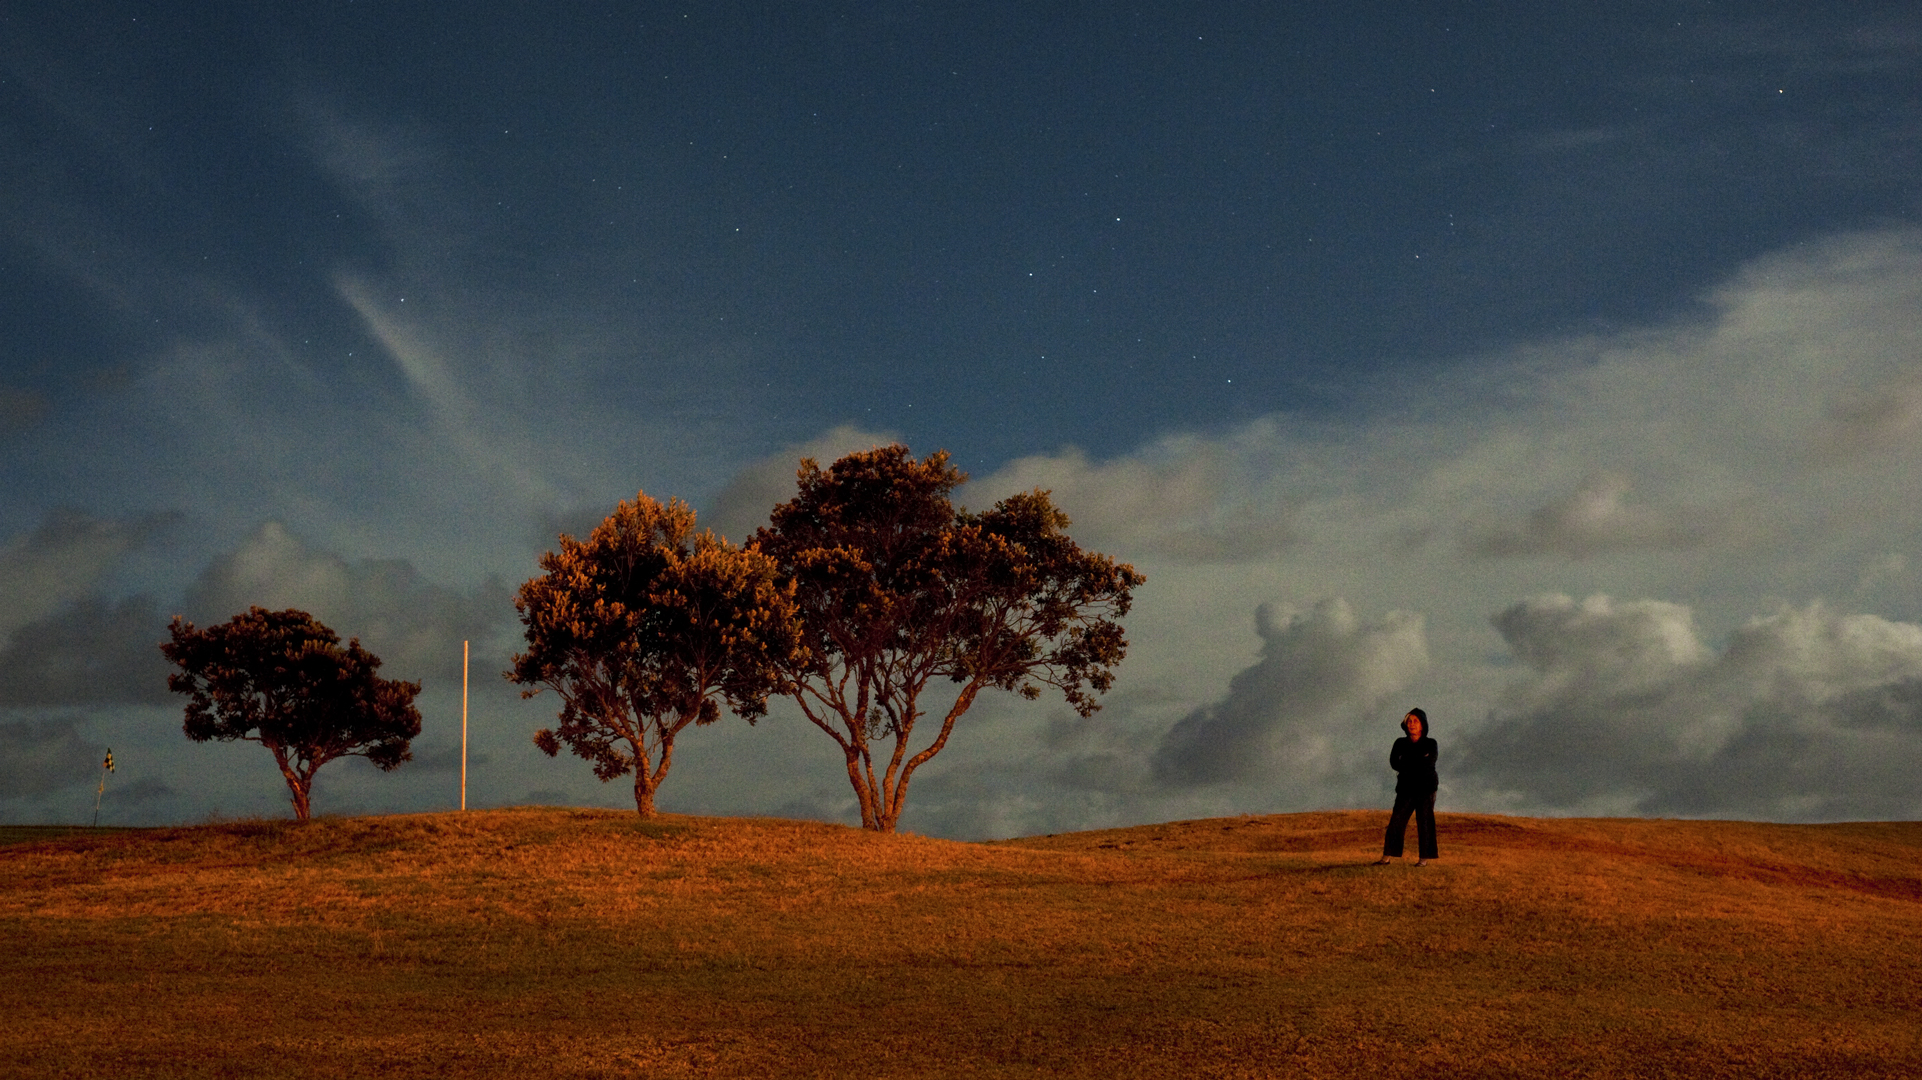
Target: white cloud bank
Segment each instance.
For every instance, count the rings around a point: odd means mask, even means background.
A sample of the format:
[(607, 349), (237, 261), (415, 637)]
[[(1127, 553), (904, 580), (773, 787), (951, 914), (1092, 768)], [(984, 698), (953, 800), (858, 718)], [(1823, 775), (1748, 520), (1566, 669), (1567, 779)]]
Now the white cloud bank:
[(1293, 789), (1321, 789), (1325, 797), (1346, 794), (1325, 789), (1351, 787), (1360, 767), (1358, 755), (1375, 758), (1370, 732), (1385, 701), (1428, 667), (1429, 656), (1421, 617), (1398, 611), (1364, 626), (1343, 599), (1330, 599), (1307, 611), (1277, 610), (1266, 604), (1257, 609), (1257, 633), (1263, 642), (1260, 660), (1231, 679), (1226, 697), (1193, 711), (1169, 729), (1152, 759), (1155, 779), (1166, 786), (1258, 780)]
[[(976, 503), (1036, 485), (1054, 490), (1081, 542), (1133, 561), (1150, 576), (1130, 624), (1133, 647), (1111, 709), (1088, 726), (982, 724), (996, 754), (1021, 756), (1020, 782), (980, 786), (991, 807), (952, 806), (922, 828), (1069, 827), (1059, 809), (1075, 805), (1088, 821), (1142, 820), (1175, 812), (1259, 811), (1369, 802), (1389, 787), (1385, 756), (1405, 707), (1429, 707), (1443, 741), (1444, 800), (1459, 809), (1757, 816), (1789, 820), (1922, 814), (1913, 778), (1922, 764), (1922, 592), (1912, 571), (1922, 530), (1922, 407), (1922, 231), (1902, 230), (1841, 237), (1759, 261), (1708, 297), (1702, 315), (1670, 326), (1545, 344), (1392, 390), (1350, 424), (1268, 418), (1222, 434), (1169, 436), (1117, 460), (1094, 461), (1075, 449), (1017, 460), (965, 492)], [(973, 759), (956, 762), (956, 776), (985, 769)], [(1656, 597), (1626, 603), (1566, 596)], [(1247, 616), (1259, 608), (1254, 654)]]
[(132, 520), (106, 520), (70, 510), (51, 513), (35, 530), (0, 545), (0, 641), (9, 637), (23, 626), (52, 615), (66, 605), (98, 593), (131, 552), (147, 544), (174, 520), (171, 515), (155, 515)]
[[(167, 637), (168, 612), (149, 594), (107, 599), (101, 589), (154, 526), (153, 522), (106, 522), (66, 512), (0, 551), (0, 611), (12, 616), (0, 624), (0, 708), (26, 708), (169, 704), (175, 700), (165, 688), (167, 667), (157, 645)], [(447, 683), (458, 679), (462, 640), (471, 640), (492, 658), (514, 618), (508, 587), (494, 579), (464, 593), (428, 581), (405, 560), (349, 560), (308, 546), (279, 523), (269, 522), (206, 568), (174, 609), (204, 627), (252, 607), (304, 609), (345, 637), (357, 637), (383, 659), (386, 675), (417, 681), (427, 676)]]
[(534, 715), (499, 678), (515, 623), (509, 590), (495, 579), (463, 592), (431, 582), (404, 560), (350, 560), (307, 544), (278, 523), (268, 522), (204, 568), (177, 603), (165, 607), (147, 593), (111, 598), (111, 587), (163, 519), (126, 522), (62, 513), (0, 550), (0, 611), (19, 613), (0, 642), (0, 821), (73, 822), (91, 808), (91, 793), (106, 746), (113, 746), (120, 769), (105, 791), (105, 820), (121, 824), (192, 820), (213, 812), (280, 813), (286, 802), (270, 760), (253, 748), (191, 744), (180, 734), (181, 698), (166, 689), (168, 667), (158, 649), (174, 611), (206, 626), (253, 606), (306, 609), (345, 638), (357, 637), (384, 661), (382, 674), (425, 684), (420, 704), (427, 727), (405, 780), (344, 764), (322, 775), (328, 813), (435, 808), (452, 795), (444, 776), (458, 767), (461, 642), (473, 641), (475, 741), (469, 760), (480, 806), (504, 783), (524, 790), (529, 761), (538, 757), (525, 735)]
[(1463, 755), (1470, 777), (1527, 805), (1593, 812), (1786, 818), (1913, 818), (1922, 814), (1922, 690), (1922, 626), (1865, 615), (1841, 615), (1816, 602), (1755, 619), (1734, 631), (1719, 653), (1703, 643), (1687, 606), (1648, 600), (1618, 604), (1599, 594), (1579, 603), (1562, 594), (1521, 601), (1497, 615), (1493, 623), (1531, 673), (1512, 687), (1486, 724), (1467, 740)]
[[(1009, 834), (1201, 814), (1370, 803), (1392, 786), (1383, 760), (1405, 707), (1427, 707), (1443, 740), (1443, 802), (1456, 809), (1747, 815), (1791, 819), (1918, 814), (1913, 777), (1922, 761), (1922, 584), (1914, 572), (1922, 530), (1922, 317), (1922, 231), (1898, 230), (1836, 238), (1759, 261), (1707, 298), (1698, 316), (1666, 326), (1543, 344), (1392, 388), (1341, 419), (1266, 418), (1227, 432), (1170, 434), (1108, 461), (1069, 448), (1016, 460), (962, 490), (971, 507), (1032, 486), (1053, 489), (1083, 544), (1134, 562), (1150, 577), (1128, 622), (1132, 648), (1108, 710), (1084, 724), (1047, 705), (984, 698), (910, 796), (909, 828), (948, 835)], [(219, 619), (248, 604), (304, 606), (377, 647), (397, 676), (451, 654), (460, 636), (500, 628), (506, 588), (452, 593), (409, 576), (405, 564), (335, 558), (268, 527), (218, 559), (188, 594), (192, 613)], [(845, 805), (844, 782), (829, 760), (797, 767), (809, 740), (761, 728), (711, 731), (683, 749), (665, 804), (742, 813)], [(122, 526), (74, 521), (15, 539), (0, 554), (0, 588), (14, 629), (88, 608), (128, 543)], [(741, 470), (702, 518), (738, 540), (788, 491), (801, 452), (827, 459), (887, 438), (845, 426)], [(576, 790), (563, 763), (514, 789)]]
[(328, 552), (313, 550), (277, 522), (262, 525), (238, 548), (214, 561), (188, 592), (183, 605), (199, 625), (222, 621), (253, 606), (271, 609), (298, 608), (309, 612), (344, 638), (355, 637), (383, 659), (384, 676), (418, 681), (426, 676), (458, 680), (462, 640), (488, 644), (514, 620), (510, 590), (498, 580), (489, 580), (470, 593), (462, 593), (428, 581), (404, 560), (348, 560)]

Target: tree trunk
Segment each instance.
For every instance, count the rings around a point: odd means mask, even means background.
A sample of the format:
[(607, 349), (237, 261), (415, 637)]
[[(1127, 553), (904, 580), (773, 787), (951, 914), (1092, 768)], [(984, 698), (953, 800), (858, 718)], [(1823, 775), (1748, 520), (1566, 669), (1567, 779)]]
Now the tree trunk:
[[(635, 799), (638, 816), (644, 820), (656, 817), (655, 795), (661, 776), (656, 774), (646, 753), (644, 740), (634, 744), (634, 755), (633, 766)], [(671, 751), (664, 743), (661, 774), (665, 773)]]
[(905, 795), (909, 777), (909, 770), (902, 770), (894, 779), (891, 785), (884, 785), (884, 789), (878, 795), (875, 815), (876, 823), (874, 827), (876, 831), (894, 833), (897, 829), (898, 821), (904, 809)]
[(904, 807), (907, 788), (914, 772), (943, 749), (959, 717), (969, 710), (981, 687), (981, 683), (976, 681), (966, 685), (944, 718), (941, 732), (932, 744), (903, 763), (899, 762), (912, 728), (896, 737), (895, 766), (890, 766), (891, 784), (885, 783), (875, 808), (873, 830), (890, 833), (895, 832)]
[[(877, 831), (892, 831), (882, 829), (878, 815), (882, 803), (881, 794), (873, 783), (871, 763), (867, 745), (860, 726), (843, 706), (824, 698), (821, 702), (831, 710), (834, 720), (830, 721), (815, 713), (804, 690), (797, 688), (791, 691), (792, 698), (800, 707), (805, 717), (833, 739), (844, 751), (847, 774), (860, 808), (862, 828)], [(834, 727), (837, 722), (846, 731), (845, 736)]]
[(638, 753), (633, 766), (635, 800), (638, 817), (649, 819), (657, 815), (655, 804), (655, 792), (658, 785), (658, 779), (650, 767), (650, 763), (644, 753)]
[(310, 796), (313, 771), (318, 768), (318, 764), (312, 764), (304, 775), (294, 762), (290, 760), (286, 748), (277, 743), (261, 739), (262, 743), (270, 750), (290, 790), (292, 804), (298, 821), (308, 821), (311, 815)]
[(880, 801), (870, 781), (872, 768), (864, 770), (866, 756), (861, 747), (851, 745), (846, 748), (847, 772), (859, 804), (863, 829), (880, 830), (878, 815)]

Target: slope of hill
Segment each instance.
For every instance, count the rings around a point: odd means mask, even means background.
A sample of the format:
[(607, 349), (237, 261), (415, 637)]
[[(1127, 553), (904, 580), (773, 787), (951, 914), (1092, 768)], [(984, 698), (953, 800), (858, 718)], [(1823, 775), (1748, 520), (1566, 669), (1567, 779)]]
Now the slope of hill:
[(33, 841), (0, 847), (0, 1074), (12, 1076), (1170, 1076), (1922, 1076), (1922, 823), (1788, 825), (1442, 815), (1442, 862), (1372, 867), (1384, 813), (1320, 813), (1198, 821), (982, 844), (883, 836), (817, 823), (527, 810), (232, 824)]

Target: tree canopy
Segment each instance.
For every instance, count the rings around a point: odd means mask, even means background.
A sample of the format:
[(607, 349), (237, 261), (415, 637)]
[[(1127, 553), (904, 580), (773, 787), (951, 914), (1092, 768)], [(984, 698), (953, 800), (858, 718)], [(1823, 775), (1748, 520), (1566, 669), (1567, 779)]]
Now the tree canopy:
[(303, 821), (310, 817), (313, 774), (325, 763), (346, 756), (362, 756), (383, 770), (392, 770), (411, 758), (410, 741), (420, 733), (421, 719), (413, 704), (421, 684), (385, 679), (376, 674), (382, 662), (354, 639), (341, 648), (337, 634), (302, 610), (269, 611), (256, 607), (221, 624), (201, 630), (176, 616), (160, 651), (181, 670), (168, 676), (169, 689), (189, 696), (182, 730), (192, 741), (256, 741), (269, 749), (289, 787), (296, 816)]
[[(978, 514), (955, 507), (950, 496), (967, 478), (939, 451), (918, 462), (904, 446), (893, 445), (844, 456), (824, 471), (811, 458), (801, 461), (797, 497), (777, 507), (749, 546), (773, 558), (798, 603), (803, 645), (781, 662), (782, 690), (796, 701), (808, 719), (840, 744), (865, 828), (894, 831), (914, 772), (944, 748), (957, 722), (984, 689), (1011, 690), (1031, 700), (1051, 685), (1084, 717), (1095, 712), (1127, 647), (1120, 623), (1144, 577), (1130, 566), (1082, 549), (1065, 534), (1069, 519), (1039, 490), (1013, 496)], [(928, 745), (910, 754), (922, 694), (936, 678), (960, 685)], [(877, 773), (876, 743), (887, 745)]]
[(750, 722), (765, 713), (768, 694), (777, 686), (777, 665), (793, 662), (800, 643), (791, 588), (776, 584), (773, 560), (757, 552), (738, 548), (706, 531), (695, 535), (695, 513), (679, 499), (664, 505), (642, 493), (618, 506), (583, 543), (565, 535), (539, 562), (546, 573), (525, 583), (515, 597), (529, 649), (515, 657), (506, 678), (525, 687), (524, 698), (550, 687), (560, 696), (559, 727), (538, 731), (534, 743), (552, 757), (563, 744), (591, 764), (602, 782), (632, 773), (637, 811), (643, 817), (653, 816), (655, 793), (671, 767), (676, 736), (690, 724), (709, 724), (719, 717), (717, 698)]

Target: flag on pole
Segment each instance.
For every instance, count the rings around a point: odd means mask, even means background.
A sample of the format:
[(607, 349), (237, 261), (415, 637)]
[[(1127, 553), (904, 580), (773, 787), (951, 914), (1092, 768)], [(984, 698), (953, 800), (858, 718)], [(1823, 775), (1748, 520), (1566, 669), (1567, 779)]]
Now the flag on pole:
[(93, 822), (93, 826), (97, 828), (100, 814), (101, 801), (104, 793), (104, 785), (108, 773), (115, 771), (113, 756), (109, 747), (102, 764), (103, 769), (96, 795), (96, 807)]

